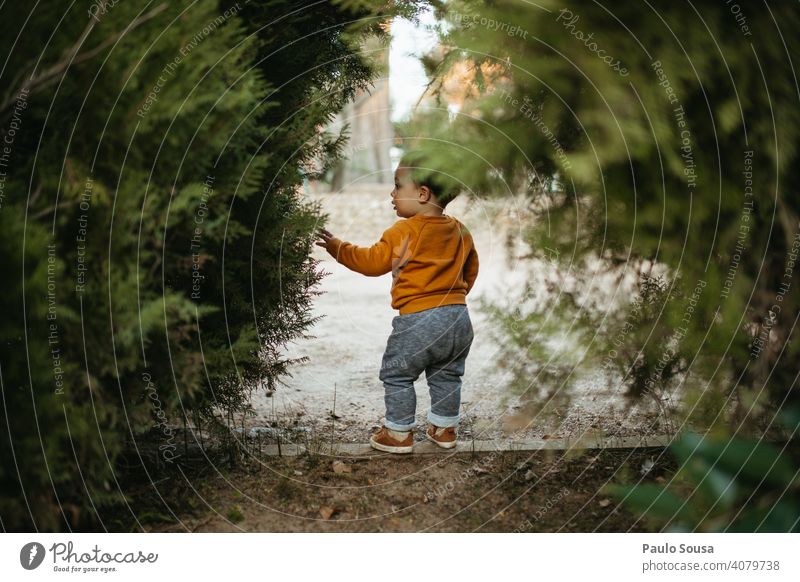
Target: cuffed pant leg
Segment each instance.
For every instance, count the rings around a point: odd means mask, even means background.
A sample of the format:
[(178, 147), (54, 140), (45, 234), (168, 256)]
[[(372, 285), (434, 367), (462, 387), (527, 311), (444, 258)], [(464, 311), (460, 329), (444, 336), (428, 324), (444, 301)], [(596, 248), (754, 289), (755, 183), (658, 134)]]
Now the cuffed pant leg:
[(413, 382), (393, 383), (384, 382), (386, 414), (385, 413), (384, 425), (388, 428), (399, 431), (407, 431), (413, 429), (416, 425), (416, 394)]
[(438, 427), (450, 427), (459, 425), (462, 377), (464, 372), (464, 357), (442, 365), (431, 365), (426, 370), (426, 377), (430, 392), (431, 408), (427, 416), (429, 422)]
[(413, 344), (410, 334), (403, 333), (403, 329), (398, 327), (395, 320), (393, 324), (393, 330), (388, 339), (380, 370), (379, 377), (384, 386), (386, 411), (384, 425), (388, 428), (399, 431), (407, 431), (413, 429), (416, 425), (416, 394), (414, 384), (422, 371), (415, 368), (413, 360)]
[(470, 350), (474, 335), (468, 312), (466, 308), (455, 310), (455, 318), (451, 325), (449, 337), (450, 341), (448, 358), (428, 365), (426, 369), (426, 379), (429, 386), (431, 402), (431, 408), (427, 416), (429, 422), (438, 427), (454, 427), (458, 425), (460, 420), (460, 413), (462, 378), (465, 371), (465, 362)]

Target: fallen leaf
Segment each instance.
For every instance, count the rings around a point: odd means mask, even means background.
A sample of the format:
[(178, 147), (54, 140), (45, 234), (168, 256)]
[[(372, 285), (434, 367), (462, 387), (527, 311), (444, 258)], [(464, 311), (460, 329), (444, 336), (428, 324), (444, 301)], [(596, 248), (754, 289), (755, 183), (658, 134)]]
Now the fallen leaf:
[(598, 504), (599, 504), (600, 507), (606, 507), (610, 505), (611, 504), (611, 500), (607, 498), (603, 499), (601, 499)]
[(299, 470), (294, 470), (294, 475), (299, 476), (303, 475), (303, 472)]
[(531, 480), (537, 477), (536, 473), (531, 469), (530, 469), (524, 474), (524, 479), (527, 481)]
[(336, 512), (336, 509), (332, 507), (328, 506), (322, 506), (319, 510), (320, 515), (326, 520), (331, 519), (332, 515)]
[(345, 473), (351, 473), (352, 469), (349, 465), (339, 460), (335, 460), (332, 464), (332, 468), (334, 472), (338, 474)]

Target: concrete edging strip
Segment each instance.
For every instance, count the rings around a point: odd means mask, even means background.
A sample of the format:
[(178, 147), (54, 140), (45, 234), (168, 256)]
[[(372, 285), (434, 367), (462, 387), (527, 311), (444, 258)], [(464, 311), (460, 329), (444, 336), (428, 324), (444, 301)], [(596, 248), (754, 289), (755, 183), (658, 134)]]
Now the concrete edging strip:
[[(518, 441), (502, 440), (459, 440), (457, 447), (450, 449), (443, 449), (430, 442), (424, 441), (415, 443), (412, 455), (423, 454), (442, 454), (503, 451), (510, 452), (545, 450), (628, 449), (655, 447), (667, 447), (674, 438), (668, 435), (654, 435), (645, 437), (613, 437), (598, 439), (544, 439)], [(289, 443), (280, 445), (274, 444), (262, 446), (261, 453), (270, 456), (296, 456), (308, 453), (335, 456), (380, 456), (391, 455), (391, 453), (383, 453), (374, 449), (367, 443), (327, 443), (316, 446)]]

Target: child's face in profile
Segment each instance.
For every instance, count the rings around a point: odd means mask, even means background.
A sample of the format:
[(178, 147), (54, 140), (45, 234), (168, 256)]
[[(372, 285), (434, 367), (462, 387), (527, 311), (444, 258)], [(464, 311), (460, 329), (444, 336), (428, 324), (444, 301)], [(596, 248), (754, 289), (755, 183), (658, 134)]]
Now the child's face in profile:
[(414, 182), (412, 178), (410, 169), (405, 167), (398, 167), (394, 176), (394, 189), (391, 194), (393, 206), (399, 216), (404, 218), (408, 218), (416, 215), (423, 211), (428, 203), (433, 201), (429, 195), (426, 195), (428, 191), (427, 187), (418, 187)]

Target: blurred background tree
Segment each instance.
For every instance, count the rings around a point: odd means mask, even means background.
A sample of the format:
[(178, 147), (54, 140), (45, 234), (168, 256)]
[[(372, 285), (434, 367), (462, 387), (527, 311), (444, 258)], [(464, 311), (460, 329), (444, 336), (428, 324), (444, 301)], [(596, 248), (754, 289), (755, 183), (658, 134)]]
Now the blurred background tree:
[[(603, 374), (635, 400), (652, 399), (665, 413), (664, 432), (687, 427), (716, 431), (768, 428), (775, 413), (796, 397), (800, 341), (795, 330), (800, 298), (796, 262), (800, 239), (800, 200), (796, 197), (800, 92), (793, 64), (800, 59), (796, 30), (800, 12), (793, 4), (776, 4), (733, 13), (728, 4), (709, 0), (687, 4), (623, 4), (453, 0), (434, 3), (441, 22), (442, 46), (425, 58), (432, 85), (427, 103), (403, 131), (434, 167), (452, 168), (451, 180), (481, 197), (526, 192), (529, 214), (524, 221), (524, 240), (532, 260), (559, 268), (488, 306), (506, 332), (505, 353), (513, 365), (515, 389), (528, 397), (532, 418), (557, 398), (563, 398), (582, 373)], [(557, 332), (564, 342), (549, 342)]]
[(655, 484), (647, 473), (607, 488), (626, 505), (642, 514), (652, 528), (680, 531), (798, 531), (796, 447), (800, 342), (796, 328), (800, 307), (797, 261), (800, 244), (800, 203), (797, 171), (800, 136), (800, 87), (794, 66), (800, 59), (798, 6), (784, 3), (756, 6), (709, 1), (652, 5), (645, 3), (474, 1), (435, 2), (443, 44), (424, 59), (432, 83), (425, 105), (403, 129), (404, 137), (434, 167), (446, 167), (453, 185), (485, 197), (524, 193), (527, 204), (520, 216), (523, 251), (518, 251), (536, 276), (482, 306), (493, 316), (505, 364), (511, 371), (511, 388), (527, 403), (523, 415), (529, 424), (542, 420), (569, 402), (571, 390), (583, 377), (603, 375), (636, 403), (651, 402), (657, 406), (660, 432), (677, 436), (667, 451), (678, 461), (678, 471)]

